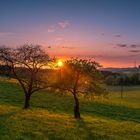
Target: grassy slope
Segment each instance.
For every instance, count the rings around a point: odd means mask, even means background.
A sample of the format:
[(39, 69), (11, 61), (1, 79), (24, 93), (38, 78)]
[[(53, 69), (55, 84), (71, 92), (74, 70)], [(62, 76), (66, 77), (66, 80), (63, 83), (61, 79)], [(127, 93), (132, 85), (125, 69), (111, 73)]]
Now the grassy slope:
[(70, 96), (65, 96), (55, 95), (51, 93), (47, 93), (46, 91), (42, 91), (33, 95), (31, 103), (32, 104), (32, 108), (28, 110), (22, 110), (23, 102), (23, 94), (20, 88), (12, 81), (8, 82), (7, 81), (0, 81), (0, 140), (97, 140), (123, 140), (127, 139), (131, 140), (140, 139), (140, 88), (136, 88), (132, 90), (126, 90), (124, 94), (124, 99), (120, 99), (120, 95), (118, 93), (118, 88), (114, 89), (109, 99), (108, 100), (86, 101), (80, 100), (81, 104), (81, 111), (82, 119), (77, 121), (73, 117), (73, 98)]

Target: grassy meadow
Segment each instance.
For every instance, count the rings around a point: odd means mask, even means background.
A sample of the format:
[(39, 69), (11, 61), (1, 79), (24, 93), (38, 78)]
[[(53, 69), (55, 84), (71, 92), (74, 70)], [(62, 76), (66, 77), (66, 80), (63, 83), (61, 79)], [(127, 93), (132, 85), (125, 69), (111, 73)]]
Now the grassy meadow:
[(123, 99), (121, 99), (120, 94), (120, 87), (107, 87), (110, 91), (108, 98), (106, 99), (101, 98), (93, 100), (86, 99), (80, 98), (80, 106), (82, 120), (75, 120), (73, 117), (73, 98), (72, 96), (50, 93), (45, 90), (40, 91), (34, 94), (31, 99), (31, 108), (27, 110), (22, 109), (24, 101), (24, 95), (21, 90), (16, 81), (9, 79), (1, 78), (0, 81), (0, 140), (140, 140), (140, 87), (125, 87), (124, 92)]

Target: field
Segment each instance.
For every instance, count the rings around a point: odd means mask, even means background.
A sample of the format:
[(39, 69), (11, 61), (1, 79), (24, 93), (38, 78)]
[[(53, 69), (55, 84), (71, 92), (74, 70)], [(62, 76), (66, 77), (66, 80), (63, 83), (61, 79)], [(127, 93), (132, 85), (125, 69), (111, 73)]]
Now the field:
[(49, 93), (44, 90), (34, 94), (31, 100), (31, 109), (27, 110), (22, 109), (23, 105), (23, 101), (24, 95), (22, 91), (15, 81), (1, 78), (0, 83), (0, 140), (140, 140), (140, 87), (125, 87), (124, 96), (122, 100), (120, 97), (120, 87), (109, 87), (110, 92), (107, 99), (102, 98), (94, 100), (84, 100), (80, 98), (80, 105), (82, 120), (75, 120), (73, 117), (73, 100), (72, 96), (64, 95), (58, 95), (53, 93)]

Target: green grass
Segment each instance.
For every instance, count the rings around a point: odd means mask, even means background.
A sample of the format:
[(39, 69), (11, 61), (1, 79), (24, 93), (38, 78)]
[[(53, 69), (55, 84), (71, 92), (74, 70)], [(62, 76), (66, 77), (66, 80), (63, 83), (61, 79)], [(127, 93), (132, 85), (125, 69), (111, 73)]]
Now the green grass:
[(65, 95), (61, 96), (56, 94), (50, 93), (44, 90), (34, 94), (31, 100), (31, 109), (27, 110), (22, 109), (24, 101), (24, 95), (19, 87), (14, 80), (7, 80), (2, 78), (0, 81), (0, 140), (129, 140), (140, 140), (140, 87), (125, 87), (125, 90), (123, 99), (120, 98), (120, 94), (119, 87), (111, 88), (109, 99), (84, 100), (80, 97), (80, 104), (82, 120), (75, 120), (73, 117), (73, 97)]

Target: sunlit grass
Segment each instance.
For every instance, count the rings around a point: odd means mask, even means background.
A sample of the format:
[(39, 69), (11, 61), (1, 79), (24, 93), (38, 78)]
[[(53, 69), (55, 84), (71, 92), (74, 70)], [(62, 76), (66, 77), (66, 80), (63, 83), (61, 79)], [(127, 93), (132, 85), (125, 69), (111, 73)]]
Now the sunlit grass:
[(87, 100), (80, 99), (81, 107), (80, 105), (82, 120), (75, 120), (73, 117), (73, 97), (66, 95), (62, 96), (50, 93), (45, 90), (34, 94), (31, 101), (31, 109), (27, 110), (22, 109), (23, 105), (23, 101), (24, 95), (22, 91), (14, 81), (5, 80), (1, 79), (0, 84), (0, 140), (97, 140), (139, 140), (140, 138), (140, 99), (139, 88), (135, 88), (131, 91), (125, 90), (124, 97), (123, 99), (120, 98), (119, 87), (117, 91), (113, 89), (110, 93), (109, 99), (96, 99), (96, 101), (92, 100)]

